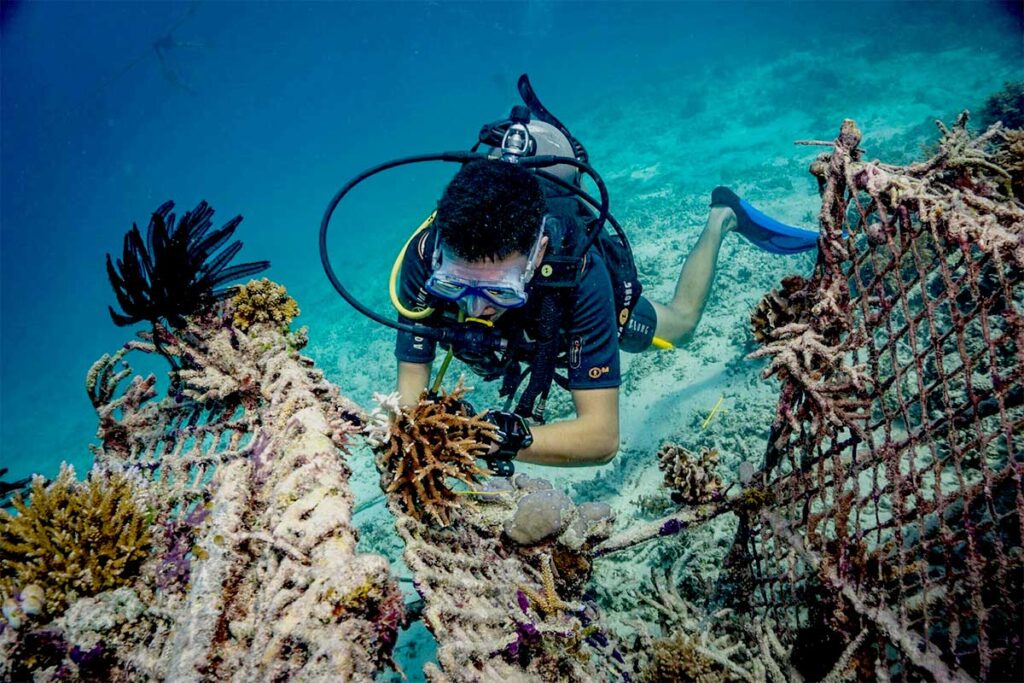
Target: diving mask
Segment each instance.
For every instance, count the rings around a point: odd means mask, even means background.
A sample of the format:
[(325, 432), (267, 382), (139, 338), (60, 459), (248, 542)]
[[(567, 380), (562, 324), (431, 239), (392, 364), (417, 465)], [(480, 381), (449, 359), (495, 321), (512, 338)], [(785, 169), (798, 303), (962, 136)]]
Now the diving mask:
[(426, 291), (445, 300), (456, 302), (470, 315), (480, 314), (489, 303), (504, 310), (524, 306), (529, 296), (526, 288), (534, 273), (540, 253), (547, 217), (545, 216), (529, 254), (508, 263), (498, 264), (489, 262), (468, 264), (444, 249), (439, 242), (439, 230), (435, 235), (433, 272), (425, 284)]

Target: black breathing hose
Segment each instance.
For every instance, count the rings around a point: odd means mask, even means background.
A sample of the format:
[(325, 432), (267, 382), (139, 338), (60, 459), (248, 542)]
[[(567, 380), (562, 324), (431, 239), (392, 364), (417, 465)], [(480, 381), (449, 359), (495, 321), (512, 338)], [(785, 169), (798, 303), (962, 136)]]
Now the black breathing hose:
[[(327, 206), (321, 221), (319, 236), (319, 247), (322, 266), (333, 287), (353, 308), (377, 323), (391, 328), (443, 342), (450, 342), (460, 335), (460, 331), (453, 328), (416, 325), (388, 318), (370, 309), (355, 298), (341, 282), (330, 263), (327, 245), (327, 234), (331, 219), (338, 204), (356, 185), (377, 174), (400, 166), (431, 161), (455, 162), (464, 164), (477, 160), (494, 159), (487, 154), (461, 151), (407, 157), (390, 161), (371, 168), (355, 176), (337, 192)], [(575, 256), (582, 257), (594, 243), (607, 221), (622, 235), (621, 227), (609, 213), (609, 195), (604, 182), (594, 169), (586, 163), (574, 158), (546, 155), (519, 159), (517, 163), (571, 191), (599, 211), (598, 221)], [(601, 196), (600, 203), (581, 189), (541, 169), (561, 164), (574, 166), (591, 177), (597, 186)], [(490, 343), (496, 348), (500, 348), (500, 342), (496, 339)]]
[(444, 336), (441, 330), (425, 326), (409, 324), (387, 318), (371, 310), (356, 299), (341, 282), (330, 263), (327, 246), (327, 233), (331, 218), (338, 204), (356, 185), (381, 172), (405, 165), (430, 161), (468, 162), (478, 158), (486, 158), (486, 155), (463, 152), (447, 152), (447, 153), (424, 155), (403, 158), (384, 163), (369, 169), (354, 177), (337, 192), (327, 206), (321, 222), (319, 236), (319, 247), (322, 266), (329, 280), (338, 293), (359, 312), (378, 323), (402, 331), (425, 336), (439, 340)]

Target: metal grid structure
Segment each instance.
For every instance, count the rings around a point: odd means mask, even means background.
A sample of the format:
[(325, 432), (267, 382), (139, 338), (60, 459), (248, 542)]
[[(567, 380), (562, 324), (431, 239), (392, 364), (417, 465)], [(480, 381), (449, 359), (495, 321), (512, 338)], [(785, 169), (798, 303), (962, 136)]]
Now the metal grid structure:
[[(94, 364), (86, 386), (100, 419), (101, 447), (95, 449), (97, 466), (137, 473), (155, 517), (154, 555), (134, 587), (161, 624), (153, 626), (144, 618), (119, 637), (103, 636), (127, 676), (169, 680), (373, 680), (389, 660), (404, 612), (401, 593), (385, 557), (356, 552), (357, 534), (351, 523), (352, 495), (348, 484), (349, 470), (341, 456), (347, 437), (361, 428), (362, 414), (299, 352), (305, 336), (265, 328), (243, 335), (212, 316), (173, 333), (158, 326), (147, 342), (129, 342), (121, 351)], [(177, 358), (184, 363), (168, 396), (157, 400), (156, 377), (135, 376), (124, 390), (120, 384), (133, 373), (121, 357), (131, 348)]]
[(862, 634), (864, 644), (855, 658), (858, 677), (885, 680), (1022, 680), (1024, 492), (1024, 438), (1024, 208), (1019, 201), (1022, 133), (994, 127), (980, 136), (971, 135), (964, 114), (953, 128), (943, 127), (937, 153), (929, 161), (904, 168), (862, 161), (860, 130), (848, 120), (831, 149), (811, 166), (823, 190), (819, 258), (811, 277), (791, 279), (762, 303), (761, 357), (771, 358), (767, 372), (783, 382), (778, 413), (758, 486), (762, 494), (741, 525), (753, 570), (752, 605), (794, 643), (793, 660), (818, 658), (825, 672), (846, 645)]

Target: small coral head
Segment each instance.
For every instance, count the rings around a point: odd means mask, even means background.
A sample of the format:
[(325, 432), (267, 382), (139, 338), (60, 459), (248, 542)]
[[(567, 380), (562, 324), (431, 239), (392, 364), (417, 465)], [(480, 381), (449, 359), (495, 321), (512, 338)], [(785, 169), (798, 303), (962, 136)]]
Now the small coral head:
[(43, 612), (45, 605), (45, 591), (39, 584), (29, 584), (22, 589), (19, 597), (22, 611), (28, 615), (37, 615)]
[(232, 317), (235, 327), (243, 331), (247, 331), (254, 326), (265, 325), (278, 329), (287, 328), (300, 311), (296, 301), (288, 295), (285, 287), (266, 278), (259, 280), (252, 280), (237, 288), (231, 302), (233, 311)]
[(716, 470), (718, 459), (718, 450), (705, 448), (697, 455), (676, 444), (668, 443), (658, 453), (659, 467), (665, 474), (665, 484), (672, 492), (672, 500), (681, 504), (691, 505), (707, 503), (721, 498), (724, 488), (721, 479)]

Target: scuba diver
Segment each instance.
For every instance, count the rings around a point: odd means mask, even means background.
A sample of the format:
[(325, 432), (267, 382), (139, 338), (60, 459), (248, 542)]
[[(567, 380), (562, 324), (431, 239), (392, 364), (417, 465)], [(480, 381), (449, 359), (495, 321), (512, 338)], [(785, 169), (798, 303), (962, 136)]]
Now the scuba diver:
[[(589, 466), (609, 463), (619, 450), (619, 351), (641, 352), (651, 348), (667, 349), (690, 338), (699, 323), (710, 291), (721, 243), (731, 231), (774, 253), (795, 253), (816, 247), (818, 232), (785, 225), (759, 212), (726, 187), (715, 188), (704, 230), (683, 264), (672, 300), (662, 303), (643, 298), (627, 236), (608, 211), (607, 189), (589, 164), (586, 150), (540, 102), (524, 74), (518, 82), (525, 106), (514, 107), (509, 118), (484, 126), (471, 153), (450, 153), (400, 160), (371, 169), (342, 189), (326, 211), (321, 228), (321, 253), (328, 276), (340, 293), (362, 312), (396, 329), (397, 387), (402, 405), (414, 405), (425, 394), (435, 396), (452, 356), (460, 359), (486, 381), (500, 379), (504, 408), (488, 410), (484, 416), (499, 428), (486, 463), (498, 475), (511, 475), (516, 461), (552, 466)], [(443, 192), (435, 211), (408, 240), (392, 271), (391, 296), (399, 318), (390, 322), (362, 307), (338, 282), (326, 258), (326, 228), (335, 206), (351, 187), (367, 177), (397, 165), (430, 160), (456, 161), (463, 164)], [(571, 392), (576, 417), (545, 424), (544, 405), (553, 382)], [(581, 190), (582, 173), (590, 176), (601, 192), (600, 201)], [(430, 381), (438, 345), (448, 352), (436, 376)], [(476, 413), (467, 403), (464, 413)]]

